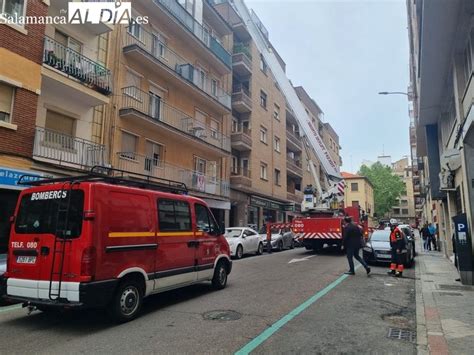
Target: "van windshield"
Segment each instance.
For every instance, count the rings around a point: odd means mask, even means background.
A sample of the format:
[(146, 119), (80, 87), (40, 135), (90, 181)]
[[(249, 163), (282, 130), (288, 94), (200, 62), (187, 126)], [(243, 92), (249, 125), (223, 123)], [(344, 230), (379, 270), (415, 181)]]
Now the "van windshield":
[[(56, 234), (57, 231), (61, 232), (65, 238), (75, 238), (80, 236), (82, 230), (82, 226), (84, 203), (84, 193), (82, 190), (62, 191), (50, 191), (38, 192), (27, 194), (22, 197), (15, 225), (15, 232), (19, 234)], [(71, 193), (71, 197), (67, 225), (65, 222), (67, 211), (61, 211), (58, 216), (58, 207), (60, 206), (62, 210), (66, 210), (68, 199), (67, 193)]]

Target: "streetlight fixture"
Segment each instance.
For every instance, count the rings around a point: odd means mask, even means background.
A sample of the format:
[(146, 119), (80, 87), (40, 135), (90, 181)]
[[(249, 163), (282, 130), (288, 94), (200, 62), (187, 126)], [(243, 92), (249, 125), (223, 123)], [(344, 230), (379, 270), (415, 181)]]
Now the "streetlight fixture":
[(390, 92), (384, 91), (382, 92), (377, 93), (380, 95), (389, 95), (396, 94), (405, 95), (409, 97), (411, 96), (407, 93), (403, 92)]

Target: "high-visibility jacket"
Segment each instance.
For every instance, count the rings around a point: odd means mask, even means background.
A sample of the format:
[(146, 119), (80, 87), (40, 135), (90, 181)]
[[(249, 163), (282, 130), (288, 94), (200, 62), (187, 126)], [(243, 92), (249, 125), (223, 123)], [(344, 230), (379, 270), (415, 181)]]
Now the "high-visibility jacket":
[(402, 231), (397, 227), (396, 227), (391, 231), (390, 236), (390, 245), (392, 249), (397, 249), (401, 250), (406, 248), (406, 245), (404, 235)]

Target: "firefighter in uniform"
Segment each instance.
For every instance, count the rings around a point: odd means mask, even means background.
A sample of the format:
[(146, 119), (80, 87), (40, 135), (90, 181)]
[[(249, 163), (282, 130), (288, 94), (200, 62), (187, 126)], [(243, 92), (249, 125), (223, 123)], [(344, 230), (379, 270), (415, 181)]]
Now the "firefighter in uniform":
[(391, 261), (389, 275), (393, 275), (398, 277), (402, 277), (403, 272), (404, 268), (403, 261), (403, 253), (406, 252), (406, 244), (403, 232), (398, 228), (398, 222), (395, 218), (390, 220), (391, 230), (390, 236), (391, 256)]

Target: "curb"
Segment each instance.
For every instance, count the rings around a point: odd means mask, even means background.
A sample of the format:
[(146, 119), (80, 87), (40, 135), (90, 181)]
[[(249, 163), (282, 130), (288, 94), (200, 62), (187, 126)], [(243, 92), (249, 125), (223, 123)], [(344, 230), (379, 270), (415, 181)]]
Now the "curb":
[[(416, 301), (416, 320), (417, 328), (416, 326), (417, 342), (417, 353), (421, 355), (429, 354), (428, 345), (428, 341), (426, 323), (425, 312), (425, 308), (423, 296), (421, 273), (421, 261), (415, 263), (415, 279)], [(418, 260), (420, 260), (422, 254), (418, 252)]]

